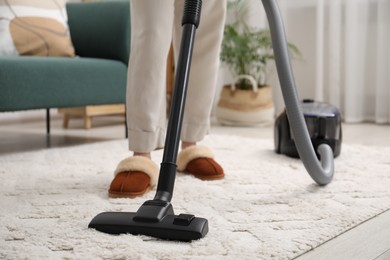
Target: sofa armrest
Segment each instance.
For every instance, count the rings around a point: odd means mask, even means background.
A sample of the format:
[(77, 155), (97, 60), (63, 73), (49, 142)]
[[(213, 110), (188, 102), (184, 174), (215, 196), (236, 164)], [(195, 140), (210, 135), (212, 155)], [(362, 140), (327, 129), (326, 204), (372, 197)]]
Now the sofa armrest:
[(127, 65), (129, 56), (130, 46), (130, 12), (129, 1), (111, 1), (107, 2), (70, 3), (66, 5), (71, 38), (77, 55), (83, 57), (89, 57), (111, 59), (119, 60)]

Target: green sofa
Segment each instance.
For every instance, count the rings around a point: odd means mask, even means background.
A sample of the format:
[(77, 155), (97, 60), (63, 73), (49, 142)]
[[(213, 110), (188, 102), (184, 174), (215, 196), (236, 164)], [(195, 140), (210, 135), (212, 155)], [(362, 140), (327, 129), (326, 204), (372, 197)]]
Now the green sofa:
[[(49, 108), (74, 107), (92, 105), (125, 103), (125, 94), (127, 74), (127, 68), (130, 46), (130, 14), (128, 1), (108, 2), (68, 3), (67, 7), (69, 29), (76, 54), (76, 58), (54, 57), (20, 56), (6, 57), (0, 55), (0, 112), (36, 109), (46, 109), (49, 121)], [(50, 120), (48, 124), (48, 133), (50, 130)]]

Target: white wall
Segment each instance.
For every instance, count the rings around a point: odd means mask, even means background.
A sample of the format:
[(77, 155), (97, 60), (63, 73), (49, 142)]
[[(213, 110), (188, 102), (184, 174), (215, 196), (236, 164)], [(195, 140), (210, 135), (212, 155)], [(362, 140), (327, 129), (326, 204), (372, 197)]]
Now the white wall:
[[(293, 5), (300, 1), (285, 0), (281, 0), (279, 4), (281, 8), (286, 30), (288, 41), (296, 45), (302, 53), (302, 58), (293, 60), (292, 63), (300, 98), (315, 98), (314, 85), (316, 81), (316, 31), (316, 10), (315, 5), (310, 4), (306, 5), (299, 4), (295, 7)], [(260, 0), (249, 0), (250, 10), (248, 17), (248, 21), (251, 26), (262, 28), (267, 28), (268, 24), (263, 6)], [(273, 88), (275, 106), (275, 113), (278, 114), (284, 109), (284, 104), (281, 93), (275, 66), (272, 61), (270, 68), (269, 83)], [(230, 83), (231, 79), (230, 73), (224, 68), (222, 68), (219, 75), (218, 89), (216, 95), (216, 104), (223, 84)], [(287, 5), (289, 1), (292, 5)], [(316, 2), (313, 0), (312, 3)]]

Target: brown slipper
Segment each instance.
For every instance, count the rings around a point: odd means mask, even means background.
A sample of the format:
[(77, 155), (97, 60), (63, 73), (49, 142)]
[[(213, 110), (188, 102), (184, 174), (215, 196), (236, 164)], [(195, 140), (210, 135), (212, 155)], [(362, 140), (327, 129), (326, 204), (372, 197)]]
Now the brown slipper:
[(133, 198), (137, 196), (141, 196), (147, 192), (156, 184), (158, 175), (158, 167), (156, 163), (149, 159), (145, 157), (139, 156), (134, 156), (123, 160), (119, 163), (116, 170), (114, 174), (115, 176), (111, 183), (108, 193), (110, 198)]
[(177, 171), (182, 172), (189, 173), (200, 179), (205, 180), (213, 180), (222, 179), (224, 176), (224, 172), (221, 166), (214, 160), (214, 156), (211, 150), (204, 146), (191, 146), (186, 148), (179, 153), (177, 161)]

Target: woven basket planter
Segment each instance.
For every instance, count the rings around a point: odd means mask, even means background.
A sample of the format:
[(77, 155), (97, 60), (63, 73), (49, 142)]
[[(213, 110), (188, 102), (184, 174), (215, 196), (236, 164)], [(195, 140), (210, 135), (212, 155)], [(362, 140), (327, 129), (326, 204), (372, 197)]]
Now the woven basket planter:
[(236, 79), (244, 78), (248, 79), (252, 85), (252, 90), (247, 90), (237, 89), (234, 84), (224, 86), (216, 110), (216, 117), (221, 124), (232, 125), (251, 126), (261, 124), (272, 124), (274, 117), (274, 108), (272, 96), (272, 91), (271, 87), (267, 85), (259, 86), (251, 76), (247, 75), (241, 75)]

